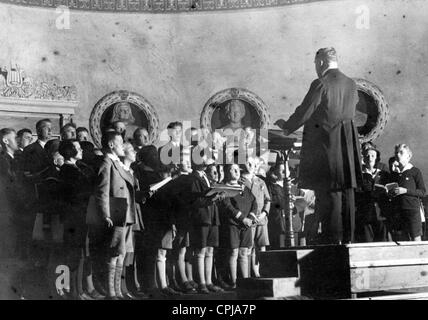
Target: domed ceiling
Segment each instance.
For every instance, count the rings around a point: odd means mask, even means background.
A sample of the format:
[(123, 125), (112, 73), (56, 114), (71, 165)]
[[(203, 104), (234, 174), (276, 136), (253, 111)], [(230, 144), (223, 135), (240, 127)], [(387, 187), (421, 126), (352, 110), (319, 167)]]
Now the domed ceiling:
[(66, 6), (71, 9), (78, 10), (92, 11), (125, 12), (140, 12), (163, 13), (180, 12), (203, 11), (243, 9), (282, 6), (321, 1), (327, 0), (0, 0), (0, 2), (14, 4), (24, 6), (55, 8), (61, 6)]

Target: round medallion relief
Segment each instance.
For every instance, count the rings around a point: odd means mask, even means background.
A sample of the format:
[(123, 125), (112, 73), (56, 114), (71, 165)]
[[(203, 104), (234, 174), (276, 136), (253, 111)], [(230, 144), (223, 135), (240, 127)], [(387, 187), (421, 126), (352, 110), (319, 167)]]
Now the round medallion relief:
[(136, 128), (146, 128), (149, 134), (150, 144), (157, 140), (159, 133), (159, 118), (153, 106), (142, 96), (136, 93), (125, 90), (119, 90), (107, 94), (96, 103), (91, 113), (89, 121), (90, 133), (95, 144), (101, 148), (101, 140), (102, 132), (115, 121), (123, 121), (126, 125), (126, 137), (131, 138)]
[(366, 142), (374, 140), (381, 135), (387, 123), (389, 115), (389, 107), (381, 90), (374, 84), (364, 79), (355, 78), (354, 80), (357, 85), (359, 100), (356, 109), (355, 121), (359, 135), (360, 142)]
[[(267, 129), (270, 124), (270, 117), (267, 105), (255, 94), (247, 89), (239, 88), (228, 88), (214, 94), (205, 104), (201, 114), (200, 121), (201, 128), (206, 128), (212, 131), (219, 129), (227, 128), (232, 120), (230, 119), (240, 120), (243, 128), (248, 127), (255, 129)], [(235, 108), (236, 105), (237, 112), (232, 116), (230, 110), (230, 109)]]

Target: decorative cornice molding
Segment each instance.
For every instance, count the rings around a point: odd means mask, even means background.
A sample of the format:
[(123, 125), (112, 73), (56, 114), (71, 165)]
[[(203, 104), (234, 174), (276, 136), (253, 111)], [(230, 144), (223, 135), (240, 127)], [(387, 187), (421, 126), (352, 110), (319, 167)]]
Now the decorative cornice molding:
[(59, 85), (52, 81), (38, 81), (26, 76), (23, 70), (17, 65), (15, 67), (5, 68), (7, 67), (0, 68), (0, 98), (4, 98), (41, 100), (64, 101), (70, 101), (72, 102), (77, 101), (77, 91), (75, 86), (67, 86)]
[(8, 98), (0, 97), (0, 112), (7, 112), (20, 113), (27, 116), (32, 113), (41, 114), (53, 114), (57, 115), (61, 114), (74, 115), (75, 111), (78, 107), (78, 101), (55, 101), (32, 99), (26, 99), (18, 98), (12, 99)]
[(253, 8), (274, 7), (315, 2), (326, 1), (332, 0), (0, 0), (1, 3), (13, 4), (23, 6), (50, 8), (55, 8), (61, 6), (65, 6), (73, 10), (131, 13), (145, 12), (148, 13), (172, 13), (181, 12), (226, 10), (249, 9)]

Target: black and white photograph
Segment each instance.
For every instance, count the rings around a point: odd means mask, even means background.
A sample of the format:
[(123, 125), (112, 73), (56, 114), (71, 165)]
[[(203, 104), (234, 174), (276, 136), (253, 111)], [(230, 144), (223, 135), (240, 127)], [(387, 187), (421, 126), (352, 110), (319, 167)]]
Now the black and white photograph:
[(290, 300), (360, 300), (428, 300), (428, 238), (426, 225), (428, 166), (428, 0), (0, 0), (0, 300), (135, 300), (136, 307), (162, 301), (153, 311), (168, 318), (253, 318), (265, 315), (266, 302), (285, 310)]

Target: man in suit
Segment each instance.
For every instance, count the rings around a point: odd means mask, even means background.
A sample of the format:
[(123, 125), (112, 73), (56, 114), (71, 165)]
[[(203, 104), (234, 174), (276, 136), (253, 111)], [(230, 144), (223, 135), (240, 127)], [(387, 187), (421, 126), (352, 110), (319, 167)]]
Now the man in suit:
[(77, 135), (76, 130), (76, 125), (73, 123), (67, 123), (62, 127), (60, 131), (62, 141), (63, 140), (72, 140), (76, 139)]
[(14, 155), (19, 149), (16, 138), (16, 133), (14, 129), (8, 128), (4, 128), (0, 130), (0, 143), (2, 147), (2, 150), (0, 154), (0, 173), (3, 179), (7, 179), (5, 181), (11, 183), (16, 180), (16, 170), (14, 158)]
[(22, 171), (23, 165), (23, 150), (31, 143), (33, 139), (32, 132), (31, 130), (27, 128), (22, 128), (24, 129), (20, 129), (17, 133), (17, 137), (18, 149), (14, 155), (16, 159), (18, 167), (18, 170)]
[(17, 138), (18, 146), (20, 151), (23, 152), (24, 148), (30, 144), (32, 144), (31, 143), (33, 139), (32, 132), (31, 130), (27, 128), (22, 128), (24, 129), (20, 129), (17, 133)]
[(23, 155), (23, 170), (27, 177), (32, 177), (36, 179), (43, 175), (44, 170), (48, 169), (50, 164), (48, 155), (44, 148), (47, 142), (51, 139), (52, 135), (52, 124), (50, 119), (42, 119), (36, 123), (36, 128), (38, 139), (33, 143), (24, 148)]
[(181, 144), (182, 134), (182, 130), (183, 126), (181, 122), (173, 122), (169, 123), (167, 127), (169, 136), (170, 136), (170, 141), (158, 149), (160, 159), (163, 164), (173, 167), (175, 174), (178, 170), (178, 166), (180, 162), (180, 155), (183, 151), (183, 145)]
[(150, 137), (149, 133), (147, 129), (143, 127), (140, 127), (136, 129), (133, 134), (133, 143), (134, 147), (137, 152), (143, 148), (145, 146), (150, 145)]
[(15, 153), (19, 150), (16, 139), (16, 133), (14, 129), (8, 128), (4, 128), (0, 130), (0, 144), (2, 148), (0, 155), (0, 177), (2, 180), (4, 185), (6, 196), (9, 201), (14, 212), (10, 212), (16, 217), (16, 213), (17, 205), (22, 201), (17, 196), (20, 188), (18, 182), (16, 161), (15, 157)]
[(25, 252), (27, 244), (26, 240), (29, 240), (31, 231), (31, 221), (26, 214), (26, 207), (22, 197), (24, 196), (25, 191), (22, 187), (22, 181), (16, 156), (19, 149), (17, 142), (15, 130), (10, 128), (4, 128), (0, 130), (0, 144), (2, 147), (2, 151), (0, 154), (0, 177), (4, 183), (6, 197), (10, 202), (12, 210), (13, 210), (11, 218), (17, 231), (17, 248), (21, 256), (25, 258)]
[(338, 68), (336, 52), (334, 48), (322, 48), (316, 53), (315, 62), (318, 79), (314, 80), (302, 103), (290, 117), (287, 121), (279, 120), (275, 123), (288, 135), (304, 125), (299, 182), (299, 188), (315, 190), (317, 200), (316, 211), (321, 223), (323, 243), (331, 243), (352, 242), (354, 233), (355, 207), (354, 190), (361, 181), (361, 164), (358, 134), (353, 120), (358, 99), (356, 83), (350, 78), (343, 74)]
[(123, 139), (120, 133), (116, 132), (107, 132), (103, 135), (102, 144), (105, 154), (98, 173), (97, 181), (95, 185), (95, 210), (88, 210), (87, 222), (89, 225), (89, 237), (92, 249), (90, 254), (97, 255), (96, 260), (107, 268), (107, 277), (106, 281), (107, 297), (115, 300), (119, 298), (123, 298), (121, 291), (121, 277), (123, 269), (123, 263), (127, 247), (132, 244), (131, 240), (132, 232), (131, 227), (136, 221), (136, 210), (134, 180), (133, 176), (124, 168), (124, 164), (120, 161), (119, 157), (125, 156), (123, 144)]

